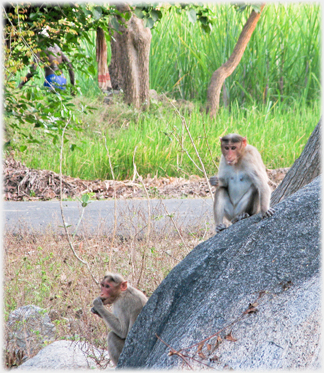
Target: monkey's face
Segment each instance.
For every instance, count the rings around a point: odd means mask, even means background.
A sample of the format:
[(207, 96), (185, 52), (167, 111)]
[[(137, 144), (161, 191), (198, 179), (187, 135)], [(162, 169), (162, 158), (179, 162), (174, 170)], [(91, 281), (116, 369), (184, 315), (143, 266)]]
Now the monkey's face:
[(101, 290), (100, 297), (104, 305), (110, 304), (114, 303), (121, 294), (123, 291), (127, 290), (127, 281), (122, 282), (118, 284), (112, 281), (108, 281), (107, 279), (103, 279), (101, 283)]
[(222, 153), (225, 158), (227, 164), (231, 166), (237, 164), (241, 156), (243, 148), (242, 143), (234, 143), (230, 142), (228, 143), (222, 143)]
[(119, 288), (119, 285), (117, 285), (113, 282), (110, 282), (106, 280), (101, 282), (101, 290), (100, 297), (104, 305), (111, 304), (117, 299), (121, 291)]

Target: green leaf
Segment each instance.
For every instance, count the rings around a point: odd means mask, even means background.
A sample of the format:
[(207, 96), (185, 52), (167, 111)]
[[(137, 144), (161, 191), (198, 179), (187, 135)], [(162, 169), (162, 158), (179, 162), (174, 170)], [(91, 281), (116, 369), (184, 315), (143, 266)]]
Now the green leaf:
[(155, 21), (154, 23), (154, 20), (150, 17), (144, 20), (144, 27), (147, 27), (151, 29), (154, 25)]
[(27, 149), (27, 146), (25, 145), (23, 145), (19, 147), (19, 149), (22, 153), (23, 152)]
[(3, 147), (5, 151), (6, 149), (7, 151), (7, 149), (11, 144), (11, 140), (10, 140), (6, 142), (5, 142)]
[(83, 194), (85, 195), (82, 195), (81, 199), (83, 203), (88, 203), (90, 198), (88, 194)]
[(257, 13), (260, 13), (261, 11), (261, 6), (256, 4), (251, 4), (252, 9)]
[(136, 16), (137, 17), (141, 19), (145, 18), (144, 17), (144, 15), (142, 11), (142, 8), (140, 8), (136, 7), (134, 10), (134, 12)]
[(93, 16), (95, 20), (99, 20), (102, 16), (102, 11), (101, 7), (95, 7), (92, 12)]
[(90, 202), (89, 203), (90, 198), (89, 194), (86, 194), (82, 195), (81, 199), (82, 203), (82, 207), (85, 208)]
[(208, 19), (208, 18), (204, 16), (201, 16), (201, 18), (200, 16), (198, 20), (204, 25), (207, 25), (209, 20)]
[(154, 21), (155, 22), (159, 20), (162, 16), (162, 13), (161, 12), (156, 10), (152, 10), (150, 14), (151, 16)]
[(120, 25), (116, 17), (113, 17), (110, 22), (111, 22), (111, 24), (114, 30), (115, 29), (117, 31), (119, 31)]
[(187, 11), (188, 18), (191, 23), (194, 24), (196, 23), (197, 17), (196, 11), (193, 9), (191, 9)]
[(88, 69), (88, 70), (91, 75), (95, 75), (96, 73), (95, 67), (93, 64), (89, 66)]

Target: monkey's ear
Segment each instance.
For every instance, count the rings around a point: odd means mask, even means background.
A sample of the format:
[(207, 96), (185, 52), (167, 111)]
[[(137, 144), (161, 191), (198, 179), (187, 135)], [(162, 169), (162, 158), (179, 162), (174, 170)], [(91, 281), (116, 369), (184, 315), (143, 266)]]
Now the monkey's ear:
[(128, 281), (125, 281), (121, 283), (120, 286), (120, 290), (123, 291), (127, 290), (127, 285), (128, 287), (127, 282)]
[(246, 147), (247, 143), (247, 137), (245, 137), (247, 136), (243, 137), (242, 141), (243, 147)]
[(219, 137), (220, 142), (222, 142), (222, 137)]

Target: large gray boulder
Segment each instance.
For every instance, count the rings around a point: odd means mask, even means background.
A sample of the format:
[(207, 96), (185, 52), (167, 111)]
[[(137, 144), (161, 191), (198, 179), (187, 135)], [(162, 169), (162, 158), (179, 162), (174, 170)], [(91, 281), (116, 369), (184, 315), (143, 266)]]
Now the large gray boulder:
[[(276, 213), (272, 217), (263, 220), (257, 215), (239, 222), (197, 246), (184, 260), (171, 271), (150, 298), (130, 332), (118, 363), (118, 368), (153, 368), (157, 369), (186, 368), (204, 368), (200, 362), (217, 369), (231, 368), (242, 369), (319, 368), (320, 344), (320, 239), (320, 177), (276, 206)], [(182, 356), (170, 352), (170, 347), (179, 352), (213, 335), (215, 336), (200, 345), (182, 351)], [(165, 343), (156, 338), (156, 333)], [(195, 361), (183, 355), (194, 357)]]
[(27, 305), (18, 308), (9, 314), (7, 326), (8, 328), (9, 350), (21, 350), (26, 357), (32, 355), (40, 349), (44, 344), (46, 342), (54, 341), (55, 335), (55, 325), (51, 323), (50, 317), (46, 311), (35, 305)]
[(53, 370), (62, 369), (96, 369), (98, 367), (93, 356), (97, 356), (99, 361), (101, 356), (103, 359), (108, 360), (108, 352), (103, 350), (98, 349), (85, 342), (75, 342), (64, 340), (57, 341), (43, 348), (38, 354), (21, 365), (16, 369), (21, 370), (38, 370), (49, 369)]

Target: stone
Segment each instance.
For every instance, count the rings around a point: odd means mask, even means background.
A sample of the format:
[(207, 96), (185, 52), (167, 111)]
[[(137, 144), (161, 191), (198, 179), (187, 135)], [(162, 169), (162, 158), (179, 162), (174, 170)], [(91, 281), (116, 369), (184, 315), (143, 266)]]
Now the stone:
[[(17, 369), (22, 370), (26, 370), (57, 369), (94, 369), (99, 368), (96, 363), (94, 358), (91, 356), (96, 356), (100, 362), (108, 362), (108, 352), (104, 350), (96, 348), (93, 346), (85, 342), (74, 342), (66, 340), (60, 340), (52, 343), (41, 350), (40, 350), (38, 354), (21, 365)], [(112, 368), (111, 363), (108, 367)]]
[(46, 342), (54, 341), (55, 333), (55, 325), (51, 323), (50, 317), (46, 311), (35, 305), (27, 305), (19, 308), (10, 313), (7, 324), (8, 330), (9, 349), (14, 350), (19, 350), (23, 352), (25, 356), (30, 356), (37, 352)]
[(258, 214), (238, 222), (195, 247), (168, 275), (151, 296), (136, 321), (127, 337), (117, 368), (130, 369), (138, 368), (155, 369), (205, 368), (206, 365), (217, 370), (230, 369), (320, 369), (321, 314), (320, 267), (321, 258), (320, 227), (321, 185), (319, 176), (309, 184), (275, 206), (275, 213), (272, 217), (264, 219)]

